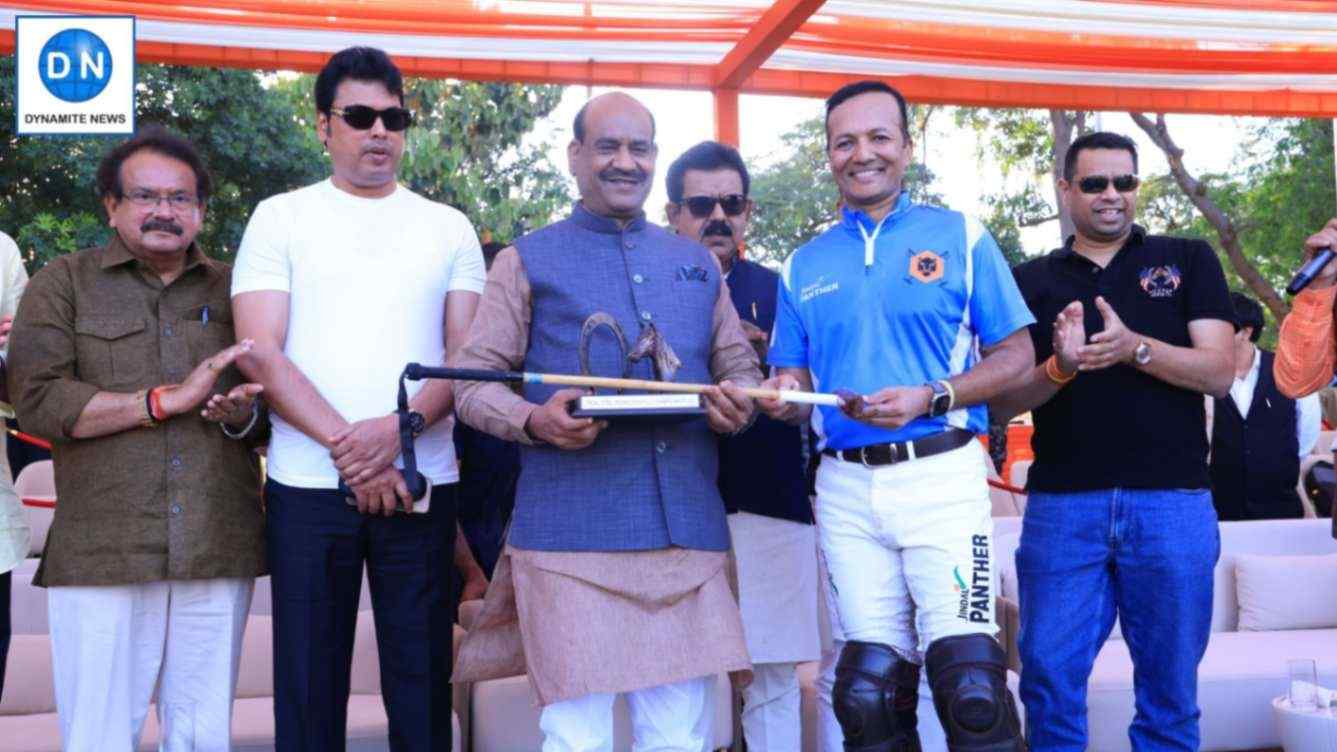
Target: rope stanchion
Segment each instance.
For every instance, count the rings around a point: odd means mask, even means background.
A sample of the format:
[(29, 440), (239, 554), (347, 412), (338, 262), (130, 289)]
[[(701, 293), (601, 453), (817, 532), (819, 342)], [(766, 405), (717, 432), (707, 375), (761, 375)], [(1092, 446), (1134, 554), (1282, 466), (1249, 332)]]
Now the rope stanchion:
[(45, 440), (14, 429), (7, 429), (8, 433), (20, 441), (50, 451), (52, 447), (51, 443)]
[(988, 483), (991, 487), (1010, 492), (1014, 494), (1027, 495), (1025, 489), (1019, 488), (1004, 482), (1000, 480), (988, 479)]

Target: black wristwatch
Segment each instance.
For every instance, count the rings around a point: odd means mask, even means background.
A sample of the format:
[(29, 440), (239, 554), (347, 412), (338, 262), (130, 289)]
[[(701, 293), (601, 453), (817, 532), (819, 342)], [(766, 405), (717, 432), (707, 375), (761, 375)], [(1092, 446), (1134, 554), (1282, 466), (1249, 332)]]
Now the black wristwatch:
[(954, 394), (949, 383), (944, 380), (935, 380), (925, 385), (932, 389), (932, 395), (928, 415), (935, 418), (943, 416), (952, 409), (954, 398)]
[(427, 429), (425, 418), (421, 413), (414, 411), (408, 411), (408, 423), (412, 436), (416, 439)]

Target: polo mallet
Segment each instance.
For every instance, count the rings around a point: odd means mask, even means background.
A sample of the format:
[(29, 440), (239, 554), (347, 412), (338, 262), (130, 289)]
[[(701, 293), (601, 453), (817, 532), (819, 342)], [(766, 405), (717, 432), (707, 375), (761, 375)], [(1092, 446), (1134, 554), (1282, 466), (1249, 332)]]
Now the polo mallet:
[[(687, 383), (580, 375), (533, 373), (517, 371), (432, 367), (410, 362), (399, 378), (397, 410), (405, 482), (412, 497), (416, 502), (430, 491), (426, 478), (417, 471), (414, 441), (410, 424), (406, 380), (436, 379), (537, 384), (591, 388), (634, 389), (657, 392), (701, 394), (713, 386), (709, 384)], [(747, 387), (741, 387), (741, 391), (749, 397), (796, 403), (840, 407), (843, 398), (835, 394)], [(352, 491), (341, 478), (337, 489), (346, 496), (353, 497)]]
[[(396, 411), (398, 422), (403, 464), (402, 473), (410, 496), (415, 502), (425, 497), (430, 490), (426, 477), (417, 470), (415, 446), (409, 419), (408, 399), (405, 384), (405, 379), (420, 380), (423, 376), (411, 375), (413, 369), (421, 367), (416, 364), (409, 364), (401, 375), (398, 382), (397, 407)], [(351, 500), (355, 495), (341, 477), (338, 484), (338, 490)]]
[[(514, 371), (433, 367), (412, 363), (405, 367), (403, 378), (417, 380), (428, 378), (473, 381), (537, 384), (591, 388), (634, 389), (655, 392), (701, 394), (716, 385), (711, 384), (687, 383), (582, 375), (552, 374)], [(837, 394), (749, 387), (740, 387), (741, 391), (749, 397), (787, 402), (838, 407), (843, 403)]]

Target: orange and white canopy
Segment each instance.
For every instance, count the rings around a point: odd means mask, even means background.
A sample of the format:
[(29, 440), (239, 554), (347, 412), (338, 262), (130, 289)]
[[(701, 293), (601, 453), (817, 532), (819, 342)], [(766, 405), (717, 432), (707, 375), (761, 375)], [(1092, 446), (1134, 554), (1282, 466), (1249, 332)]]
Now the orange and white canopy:
[(383, 47), (412, 75), (468, 79), (698, 89), (716, 91), (717, 114), (735, 121), (738, 92), (822, 97), (849, 80), (878, 76), (899, 87), (912, 101), (979, 105), (1337, 117), (1337, 0), (867, 0), (609, 0), (178, 0), (169, 3), (120, 0), (0, 0), (0, 52), (13, 51), (15, 16), (33, 13), (136, 15), (139, 55), (141, 61), (255, 68), (317, 70), (331, 52), (357, 43)]

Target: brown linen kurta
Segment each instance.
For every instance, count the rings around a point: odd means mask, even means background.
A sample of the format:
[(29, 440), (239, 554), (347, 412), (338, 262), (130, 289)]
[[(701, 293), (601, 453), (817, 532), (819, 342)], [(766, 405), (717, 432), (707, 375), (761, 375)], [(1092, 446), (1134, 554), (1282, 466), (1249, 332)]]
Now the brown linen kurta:
[[(594, 693), (624, 692), (721, 672), (750, 670), (737, 602), (726, 577), (727, 552), (675, 548), (627, 552), (564, 552), (523, 550), (508, 546), (497, 565), (483, 608), (460, 649), (453, 681), (467, 682), (518, 675), (527, 670), (539, 703), (545, 705)], [(532, 309), (530, 285), (517, 251), (508, 247), (497, 256), (469, 337), (451, 365), (464, 368), (512, 369), (524, 362)], [(462, 382), (456, 388), (457, 413), (464, 422), (507, 440), (534, 443), (523, 428), (535, 406), (500, 383)], [(713, 344), (710, 369), (717, 381), (729, 380), (740, 386), (755, 386), (759, 380), (756, 354), (743, 333), (723, 283), (712, 317)]]
[[(75, 439), (69, 434), (88, 401), (99, 391), (126, 393), (182, 381), (199, 362), (236, 342), (230, 308), (230, 266), (208, 258), (192, 244), (182, 274), (167, 287), (115, 237), (109, 245), (56, 258), (32, 278), (16, 314), (8, 360), (9, 390), (23, 430), (52, 440), (58, 503), (35, 584), (53, 586), (103, 586), (166, 580), (258, 576), (266, 572), (258, 461), (246, 442), (228, 439), (195, 411), (174, 417), (155, 428), (137, 428), (93, 439)], [(231, 366), (220, 375), (214, 389), (221, 393), (242, 382), (240, 373)]]

